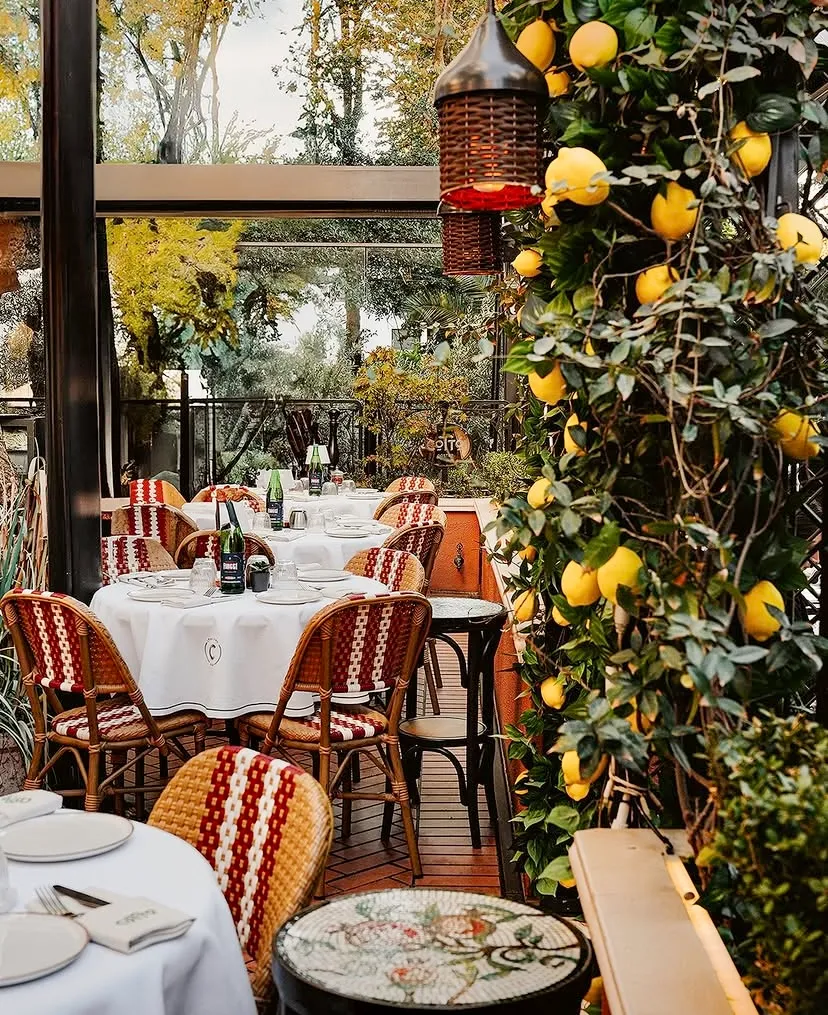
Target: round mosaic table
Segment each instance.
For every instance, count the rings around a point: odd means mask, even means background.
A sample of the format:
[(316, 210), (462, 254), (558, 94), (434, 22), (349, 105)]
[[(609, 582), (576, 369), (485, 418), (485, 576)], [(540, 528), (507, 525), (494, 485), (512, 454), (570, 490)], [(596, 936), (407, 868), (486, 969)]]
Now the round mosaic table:
[(554, 1015), (576, 1015), (590, 982), (592, 949), (584, 935), (567, 921), (509, 900), (459, 891), (403, 888), (346, 895), (307, 909), (286, 923), (274, 939), (272, 973), (287, 1012), (306, 1015), (329, 1011), (342, 1015), (377, 1015), (393, 1010), (456, 1010), (470, 1012), (495, 1011), (503, 1015), (525, 1015), (538, 1000)]

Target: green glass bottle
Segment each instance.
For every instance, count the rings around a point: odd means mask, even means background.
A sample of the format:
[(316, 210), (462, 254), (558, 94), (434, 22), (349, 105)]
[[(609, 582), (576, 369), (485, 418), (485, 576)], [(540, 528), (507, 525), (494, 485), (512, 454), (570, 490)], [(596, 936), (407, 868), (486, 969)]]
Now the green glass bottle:
[(267, 512), (269, 516), (272, 529), (278, 531), (283, 529), (284, 519), (284, 497), (278, 468), (271, 469), (270, 479), (267, 494)]
[(220, 585), (221, 593), (229, 595), (243, 593), (245, 589), (245, 546), (244, 537), (233, 502), (228, 500), (226, 506), (230, 522), (221, 529), (220, 538)]
[(324, 480), (324, 474), (319, 451), (318, 444), (313, 445), (311, 460), (309, 470), (309, 487), (308, 491), (310, 496), (321, 496), (322, 488)]

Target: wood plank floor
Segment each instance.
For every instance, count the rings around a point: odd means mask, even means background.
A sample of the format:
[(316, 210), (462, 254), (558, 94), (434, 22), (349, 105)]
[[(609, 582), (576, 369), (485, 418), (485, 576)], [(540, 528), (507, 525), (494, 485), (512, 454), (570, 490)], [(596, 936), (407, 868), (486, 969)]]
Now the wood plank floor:
[[(466, 809), (460, 804), (456, 777), (450, 762), (432, 752), (424, 756), (422, 769), (421, 806), (414, 811), (424, 875), (416, 885), (465, 889), (493, 895), (501, 894), (497, 849), (493, 826), (490, 822), (483, 789), (479, 793), (482, 849), (472, 848)], [(356, 891), (411, 885), (411, 867), (397, 807), (390, 841), (385, 845), (380, 838), (383, 804), (371, 801), (353, 801), (351, 833), (346, 839), (341, 836), (341, 802), (335, 802), (335, 838), (328, 866), (327, 891), (329, 896)], [(465, 716), (465, 692), (460, 684), (457, 660), (451, 651), (438, 642), (438, 653), (444, 686), (438, 691), (441, 714)], [(381, 789), (384, 779), (369, 762), (363, 759), (361, 789)], [(421, 670), (419, 685), (419, 713), (432, 714)], [(207, 747), (217, 746), (227, 740), (217, 734), (207, 737)], [(157, 778), (155, 766), (148, 760), (147, 781)], [(170, 770), (172, 776), (179, 763), (171, 757)], [(310, 758), (298, 759), (310, 769)], [(464, 751), (458, 751), (461, 762), (465, 762)]]

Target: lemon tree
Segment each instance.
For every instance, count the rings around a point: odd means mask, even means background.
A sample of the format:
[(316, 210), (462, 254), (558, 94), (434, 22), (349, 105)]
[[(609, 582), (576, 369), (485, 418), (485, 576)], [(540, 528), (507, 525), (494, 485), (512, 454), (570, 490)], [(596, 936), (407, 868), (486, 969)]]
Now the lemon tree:
[[(518, 858), (541, 894), (556, 893), (571, 877), (566, 856), (573, 832), (596, 821), (605, 779), (621, 773), (659, 801), (656, 822), (685, 824), (697, 850), (712, 836), (716, 813), (703, 747), (715, 725), (738, 726), (758, 701), (781, 703), (813, 680), (827, 650), (799, 609), (813, 549), (797, 528), (797, 511), (824, 459), (828, 307), (810, 291), (813, 264), (822, 258), (823, 234), (812, 212), (775, 202), (780, 170), (773, 153), (797, 129), (802, 179), (817, 180), (828, 159), (828, 116), (815, 98), (827, 80), (818, 35), (828, 27), (828, 12), (807, 0), (730, 5), (716, 0), (553, 0), (530, 4), (513, 0), (501, 15), (515, 38), (540, 18), (555, 28), (554, 74), (567, 74), (566, 88), (554, 87), (544, 134), (550, 155), (542, 206), (510, 215), (505, 233), (515, 252), (532, 251), (531, 274), (513, 272), (499, 285), (510, 349), (505, 369), (521, 376), (524, 474), (546, 480), (541, 498), (519, 489), (504, 502), (495, 525), (521, 601), (526, 648), (521, 662), (529, 706), (509, 730), (511, 756), (526, 767), (517, 826)], [(561, 708), (546, 706), (540, 687), (553, 674), (567, 690)]]

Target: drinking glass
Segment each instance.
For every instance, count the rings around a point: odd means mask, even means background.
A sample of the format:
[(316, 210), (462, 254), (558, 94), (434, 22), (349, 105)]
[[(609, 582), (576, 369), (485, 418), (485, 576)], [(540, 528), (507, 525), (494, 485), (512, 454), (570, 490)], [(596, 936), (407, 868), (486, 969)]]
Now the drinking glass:
[(272, 525), (270, 517), (267, 512), (256, 512), (253, 516), (253, 532), (268, 532), (272, 531)]
[(328, 481), (323, 484), (321, 491), (322, 496), (337, 496), (339, 492), (339, 488), (334, 482)]
[(334, 511), (332, 510), (326, 510), (322, 515), (325, 532), (332, 528), (338, 527), (339, 523)]
[(356, 488), (356, 482), (352, 479), (344, 479), (342, 485), (342, 493), (348, 494), (354, 492)]
[(277, 561), (273, 571), (273, 586), (298, 586), (298, 571), (295, 562), (291, 561)]
[(317, 511), (310, 516), (308, 521), (307, 528), (308, 532), (325, 532), (325, 520), (323, 514)]
[(309, 477), (302, 477), (300, 480), (301, 490), (308, 493), (309, 487)]
[(198, 595), (205, 595), (216, 586), (217, 571), (213, 559), (206, 557), (194, 559), (189, 581), (189, 588)]

